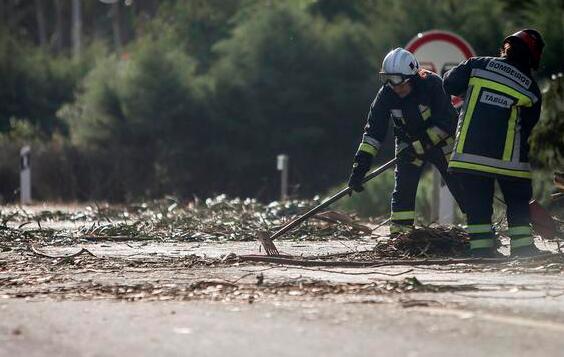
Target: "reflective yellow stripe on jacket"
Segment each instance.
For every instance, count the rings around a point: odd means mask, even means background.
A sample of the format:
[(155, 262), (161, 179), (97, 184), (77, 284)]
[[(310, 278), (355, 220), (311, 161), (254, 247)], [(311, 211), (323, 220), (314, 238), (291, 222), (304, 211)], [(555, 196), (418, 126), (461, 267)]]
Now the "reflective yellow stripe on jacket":
[[(460, 131), (450, 163), (449, 167), (457, 168), (529, 179), (531, 178), (529, 162), (520, 162), (519, 152), (521, 143), (520, 132), (517, 128), (517, 123), (519, 119), (519, 107), (531, 107), (538, 99), (533, 93), (511, 80), (498, 74), (482, 69), (474, 69), (469, 80), (469, 97), (464, 106), (464, 114)], [(490, 89), (515, 99), (511, 106), (508, 121), (502, 157), (501, 159), (466, 153), (464, 150), (468, 132), (482, 89)]]

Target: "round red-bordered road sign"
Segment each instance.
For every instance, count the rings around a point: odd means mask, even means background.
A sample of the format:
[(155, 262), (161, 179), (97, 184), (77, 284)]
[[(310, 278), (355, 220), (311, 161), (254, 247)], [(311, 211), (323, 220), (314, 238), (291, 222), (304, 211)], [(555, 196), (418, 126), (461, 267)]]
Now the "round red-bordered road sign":
[[(438, 74), (443, 76), (445, 72), (467, 59), (476, 55), (472, 47), (461, 37), (451, 32), (439, 30), (431, 30), (417, 35), (407, 44), (405, 48), (416, 56), (421, 66)], [(453, 97), (453, 104), (457, 107), (462, 103), (461, 98)]]

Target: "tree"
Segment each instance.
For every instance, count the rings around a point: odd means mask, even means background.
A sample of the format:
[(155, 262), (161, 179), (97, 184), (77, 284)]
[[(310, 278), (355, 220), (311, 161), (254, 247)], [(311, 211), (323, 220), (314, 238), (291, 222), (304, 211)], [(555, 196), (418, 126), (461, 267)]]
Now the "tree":
[(564, 134), (564, 119), (564, 77), (561, 72), (559, 75), (554, 75), (543, 92), (543, 102), (541, 119), (534, 129), (530, 140), (532, 157), (536, 165), (542, 168), (564, 172)]
[[(320, 191), (342, 179), (348, 172), (350, 161), (360, 137), (370, 102), (377, 89), (373, 84), (376, 72), (371, 64), (366, 30), (363, 26), (354, 24), (345, 19), (332, 24), (311, 15), (306, 10), (286, 4), (259, 5), (244, 17), (240, 16), (231, 37), (220, 42), (213, 48), (219, 59), (211, 71), (214, 91), (214, 116), (223, 129), (222, 139), (214, 143), (220, 152), (230, 152), (236, 159), (225, 162), (223, 168), (234, 177), (240, 191), (250, 194), (274, 187), (275, 173), (273, 163), (276, 155), (283, 152), (294, 158), (291, 171), (292, 179), (303, 184), (300, 192), (309, 194)], [(250, 178), (248, 172), (256, 173)], [(235, 186), (227, 190), (237, 190)]]
[(40, 0), (36, 0), (35, 3), (36, 15), (37, 19), (38, 37), (39, 43), (41, 47), (45, 47), (47, 43), (47, 36), (46, 23), (44, 11), (43, 6), (43, 2)]

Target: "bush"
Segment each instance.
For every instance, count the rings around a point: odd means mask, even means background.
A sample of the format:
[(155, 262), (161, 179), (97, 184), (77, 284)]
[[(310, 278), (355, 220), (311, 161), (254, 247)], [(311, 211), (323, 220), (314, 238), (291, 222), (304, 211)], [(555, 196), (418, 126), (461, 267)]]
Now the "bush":
[(345, 20), (330, 23), (299, 8), (285, 3), (274, 3), (269, 6), (257, 6), (253, 14), (236, 24), (231, 37), (218, 43), (214, 49), (219, 60), (212, 68), (210, 74), (213, 90), (213, 116), (220, 129), (221, 140), (216, 141), (218, 157), (226, 151), (235, 156), (237, 160), (226, 160), (223, 167), (237, 187), (227, 182), (218, 186), (231, 193), (271, 198), (276, 194), (277, 172), (273, 169), (276, 155), (283, 153), (290, 155), (290, 182), (300, 182), (299, 194), (310, 195), (328, 188), (343, 179), (360, 138), (370, 102), (377, 90), (374, 79), (376, 72), (371, 62), (368, 34), (365, 27)]
[(99, 61), (86, 78), (75, 102), (62, 108), (59, 114), (70, 127), (71, 141), (87, 156), (96, 162), (103, 161), (106, 171), (100, 185), (106, 189), (98, 193), (113, 200), (127, 200), (143, 196), (159, 196), (165, 193), (184, 194), (195, 186), (193, 183), (206, 159), (203, 152), (212, 134), (205, 121), (205, 116), (196, 101), (196, 84), (193, 61), (170, 42), (160, 42), (148, 37), (133, 47), (127, 60), (112, 57)]
[(54, 56), (39, 48), (32, 47), (24, 42), (19, 42), (0, 27), (0, 132), (5, 132), (10, 129), (10, 118), (16, 117), (28, 121), (39, 129), (41, 133), (51, 134), (56, 131), (66, 131), (65, 125), (56, 117), (56, 112), (64, 103), (72, 100), (75, 87), (89, 65), (88, 60), (82, 61), (75, 61), (63, 56)]

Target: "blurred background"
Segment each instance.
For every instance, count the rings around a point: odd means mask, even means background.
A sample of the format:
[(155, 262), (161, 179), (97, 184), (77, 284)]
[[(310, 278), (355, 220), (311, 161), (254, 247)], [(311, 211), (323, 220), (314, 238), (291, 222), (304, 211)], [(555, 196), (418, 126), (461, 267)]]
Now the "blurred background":
[[(552, 170), (564, 168), (564, 83), (557, 74), (563, 71), (564, 37), (564, 2), (560, 0), (482, 0), (466, 1), (444, 0), (269, 0), (0, 0), (0, 192), (2, 203), (19, 201), (19, 151), (26, 144), (32, 148), (34, 201), (75, 201), (98, 200), (121, 202), (172, 195), (187, 199), (225, 193), (231, 196), (254, 197), (266, 201), (278, 198), (280, 174), (276, 169), (276, 155), (283, 153), (290, 156), (290, 192), (295, 198), (324, 194), (345, 181), (366, 120), (368, 108), (379, 87), (377, 76), (382, 58), (390, 49), (404, 45), (418, 33), (433, 29), (450, 30), (464, 37), (479, 55), (496, 55), (503, 37), (525, 26), (540, 29), (547, 44), (537, 78), (544, 91), (543, 117), (531, 141), (537, 169), (535, 184), (536, 196), (549, 194)], [(386, 211), (393, 179), (391, 172), (373, 183), (369, 194), (343, 203), (368, 215)], [(380, 162), (393, 156), (390, 144), (380, 158)]]

